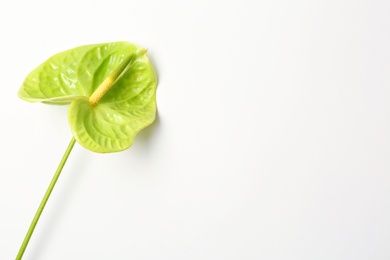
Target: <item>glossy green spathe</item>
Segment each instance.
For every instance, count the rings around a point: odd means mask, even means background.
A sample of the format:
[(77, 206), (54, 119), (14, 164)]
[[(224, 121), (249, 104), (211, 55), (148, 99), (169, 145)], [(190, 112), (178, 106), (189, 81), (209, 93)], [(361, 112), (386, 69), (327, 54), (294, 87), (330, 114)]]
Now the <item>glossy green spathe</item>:
[[(146, 55), (146, 50), (127, 42), (108, 43), (82, 46), (56, 54), (40, 65), (28, 75), (18, 93), (19, 97), (30, 102), (41, 102), (51, 104), (69, 104), (68, 118), (71, 130), (76, 140), (83, 146), (92, 151), (102, 153), (122, 151), (130, 147), (136, 134), (154, 121), (156, 110), (156, 79), (154, 71)], [(100, 96), (98, 100), (90, 96), (97, 96), (99, 87), (107, 83), (109, 87)]]

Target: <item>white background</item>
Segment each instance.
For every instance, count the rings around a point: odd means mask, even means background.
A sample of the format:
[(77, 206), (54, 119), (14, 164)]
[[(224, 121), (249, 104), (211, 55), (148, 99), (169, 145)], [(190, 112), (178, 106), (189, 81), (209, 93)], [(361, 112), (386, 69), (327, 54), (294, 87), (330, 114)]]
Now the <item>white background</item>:
[(146, 48), (158, 74), (158, 120), (136, 138), (135, 145), (125, 152), (103, 155), (90, 152), (76, 144), (26, 251), (25, 259), (53, 260), (72, 259), (154, 259), (158, 260), (205, 259), (349, 259), (390, 260), (390, 0), (275, 0), (214, 1), (210, 0), (75, 1), (16, 1), (0, 2), (1, 49), (0, 70), (1, 75), (0, 130), (1, 135), (0, 170), (0, 259), (14, 259), (36, 209), (71, 138), (67, 120), (67, 108), (28, 103), (18, 99), (16, 94), (26, 75), (39, 64), (55, 53), (84, 44), (126, 40)]

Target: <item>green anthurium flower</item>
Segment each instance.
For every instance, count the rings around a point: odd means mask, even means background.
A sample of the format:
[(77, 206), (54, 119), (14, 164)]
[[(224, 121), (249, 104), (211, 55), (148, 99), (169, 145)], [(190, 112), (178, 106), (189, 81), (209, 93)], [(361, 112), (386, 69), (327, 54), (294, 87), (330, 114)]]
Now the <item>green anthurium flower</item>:
[(28, 75), (18, 93), (19, 97), (29, 102), (41, 102), (49, 104), (69, 104), (68, 118), (71, 130), (76, 140), (83, 146), (91, 151), (103, 153), (122, 151), (130, 147), (136, 134), (154, 121), (156, 110), (156, 77), (152, 66), (146, 55), (146, 50), (127, 42), (115, 42), (82, 46), (56, 54), (40, 65)]
[(28, 75), (18, 93), (19, 97), (30, 102), (40, 102), (59, 105), (70, 104), (68, 112), (68, 119), (73, 136), (63, 156), (32, 221), (17, 255), (16, 259), (21, 260), (45, 206), (76, 141), (89, 150), (102, 153), (115, 152), (127, 149), (131, 146), (136, 134), (154, 121), (156, 112), (156, 77), (153, 69), (146, 55), (146, 50), (127, 42), (108, 43), (82, 46), (56, 54), (40, 65)]

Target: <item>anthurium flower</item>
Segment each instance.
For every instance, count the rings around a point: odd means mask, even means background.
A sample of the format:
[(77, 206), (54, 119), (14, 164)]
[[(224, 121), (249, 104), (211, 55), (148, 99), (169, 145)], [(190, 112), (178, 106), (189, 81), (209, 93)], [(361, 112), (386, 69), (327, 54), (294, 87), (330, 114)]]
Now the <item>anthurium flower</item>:
[(152, 66), (146, 55), (146, 50), (128, 42), (115, 42), (101, 44), (87, 45), (68, 50), (57, 54), (51, 57), (31, 72), (25, 80), (18, 93), (19, 97), (30, 102), (41, 102), (49, 104), (65, 105), (69, 103), (68, 118), (70, 127), (75, 139), (84, 147), (95, 152), (104, 153), (121, 151), (130, 147), (136, 134), (154, 121), (156, 112), (156, 77)]
[(154, 121), (156, 112), (156, 77), (152, 66), (146, 55), (146, 50), (128, 42), (115, 42), (82, 46), (56, 54), (40, 65), (28, 75), (18, 93), (19, 97), (30, 102), (40, 102), (49, 104), (64, 105), (69, 104), (68, 119), (73, 136), (36, 212), (16, 257), (16, 260), (21, 260), (41, 215), (76, 141), (89, 150), (100, 153), (117, 152), (129, 148), (132, 144), (136, 134)]

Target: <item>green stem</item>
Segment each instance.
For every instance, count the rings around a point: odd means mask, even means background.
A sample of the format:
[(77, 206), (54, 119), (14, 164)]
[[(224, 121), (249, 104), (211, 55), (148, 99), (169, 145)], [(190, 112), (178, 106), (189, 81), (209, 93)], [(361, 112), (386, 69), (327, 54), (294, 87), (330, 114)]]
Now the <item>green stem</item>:
[(74, 145), (76, 141), (74, 137), (73, 137), (70, 142), (67, 149), (64, 154), (60, 163), (52, 179), (42, 200), (37, 210), (28, 230), (23, 242), (17, 255), (16, 260), (18, 260), (22, 259), (24, 253), (31, 237), (42, 213), (47, 202), (57, 181), (64, 166)]

